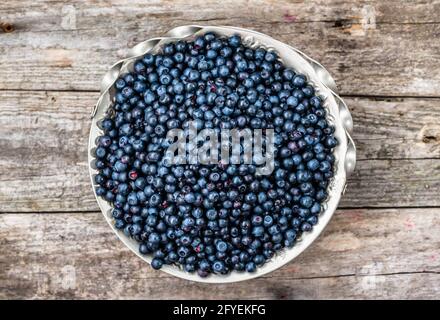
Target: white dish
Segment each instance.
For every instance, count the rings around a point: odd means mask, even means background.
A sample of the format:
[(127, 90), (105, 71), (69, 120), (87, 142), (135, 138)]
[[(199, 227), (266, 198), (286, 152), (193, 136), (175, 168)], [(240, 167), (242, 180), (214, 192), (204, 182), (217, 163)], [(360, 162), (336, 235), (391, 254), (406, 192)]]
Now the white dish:
[(334, 175), (328, 187), (329, 197), (323, 205), (324, 208), (319, 217), (319, 221), (310, 232), (303, 233), (294, 247), (281, 250), (271, 259), (253, 273), (233, 271), (226, 275), (219, 275), (213, 274), (205, 278), (200, 277), (195, 273), (189, 273), (176, 266), (164, 265), (161, 270), (177, 277), (198, 282), (213, 283), (226, 283), (246, 280), (258, 277), (274, 271), (291, 261), (301, 253), (316, 239), (326, 226), (334, 213), (345, 189), (347, 177), (354, 170), (356, 159), (356, 150), (350, 135), (353, 125), (350, 113), (346, 105), (336, 93), (336, 84), (326, 69), (321, 65), (298, 50), (266, 35), (246, 29), (231, 27), (218, 27), (189, 25), (175, 28), (168, 32), (165, 37), (155, 38), (140, 43), (131, 49), (129, 57), (116, 63), (105, 75), (102, 81), (100, 97), (92, 112), (92, 122), (89, 140), (89, 170), (96, 199), (103, 214), (108, 223), (124, 244), (143, 260), (150, 263), (152, 257), (141, 255), (138, 251), (138, 243), (115, 228), (110, 212), (112, 208), (108, 202), (97, 196), (93, 177), (98, 172), (94, 166), (93, 152), (96, 146), (95, 142), (101, 131), (98, 127), (97, 122), (104, 117), (106, 110), (111, 106), (113, 95), (113, 85), (119, 75), (131, 70), (134, 62), (148, 52), (156, 52), (163, 44), (183, 39), (188, 39), (207, 32), (213, 32), (217, 34), (226, 36), (238, 34), (242, 37), (244, 43), (252, 47), (263, 47), (269, 50), (275, 50), (285, 65), (307, 76), (309, 82), (315, 89), (318, 95), (322, 97), (328, 120), (335, 128), (335, 136), (339, 142), (338, 146), (334, 149), (335, 160)]

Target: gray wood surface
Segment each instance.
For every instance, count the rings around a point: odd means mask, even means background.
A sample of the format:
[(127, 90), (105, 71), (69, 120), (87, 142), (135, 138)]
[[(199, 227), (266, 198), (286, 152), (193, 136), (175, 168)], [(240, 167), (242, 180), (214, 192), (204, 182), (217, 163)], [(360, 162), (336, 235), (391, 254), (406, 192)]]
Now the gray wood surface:
[[(3, 91), (0, 103), (0, 148), (5, 151), (0, 154), (3, 180), (8, 182), (0, 184), (0, 212), (77, 211), (99, 210), (91, 190), (87, 167), (87, 147), (90, 109), (98, 97), (96, 92), (75, 92)], [(440, 129), (440, 99), (394, 99), (382, 100), (367, 98), (349, 98), (345, 99), (351, 109), (355, 120), (354, 137), (358, 147), (358, 163), (356, 172), (350, 179), (346, 194), (341, 201), (341, 207), (391, 207), (440, 206)]]
[[(278, 1), (204, 1), (52, 1), (10, 0), (0, 3), (0, 253), (0, 298), (131, 298), (138, 299), (147, 298), (310, 299), (440, 298), (440, 41), (440, 1), (350, 1), (346, 0)], [(171, 28), (183, 24), (231, 25), (255, 29), (297, 47), (324, 64), (335, 78), (355, 121), (354, 138), (358, 147), (358, 165), (335, 217), (319, 239), (296, 260), (268, 276), (242, 283), (215, 286), (196, 284), (153, 271), (119, 242), (99, 213), (92, 193), (87, 171), (87, 146), (90, 110), (97, 100), (100, 80), (107, 67), (126, 55), (127, 49), (140, 41), (160, 35)]]
[[(110, 298), (214, 298), (221, 297), (226, 299), (247, 298), (269, 299), (294, 298), (385, 298), (398, 296), (402, 298), (437, 298), (439, 293), (439, 279), (440, 213), (438, 209), (394, 209), (364, 210), (339, 210), (320, 238), (295, 261), (263, 278), (236, 284), (220, 285), (197, 284), (175, 278), (164, 273), (156, 272), (133, 254), (118, 240), (99, 213), (54, 214), (0, 214), (0, 244), (4, 252), (0, 257), (0, 297), (19, 296), (29, 298), (87, 298), (91, 297)], [(431, 230), (424, 234), (422, 230)]]
[(2, 45), (0, 49), (0, 72), (3, 76), (0, 82), (0, 89), (75, 90), (96, 90), (103, 73), (113, 63), (124, 56), (128, 48), (147, 38), (160, 35), (173, 27), (192, 23), (242, 26), (263, 32), (297, 47), (324, 64), (335, 77), (343, 94), (384, 95), (412, 95), (437, 96), (440, 89), (440, 68), (432, 68), (440, 51), (440, 42), (433, 40), (439, 36), (440, 29), (438, 12), (440, 5), (439, 1), (254, 1), (225, 0), (220, 4), (216, 1), (169, 1), (146, 3), (142, 1), (104, 1), (71, 3), (67, 1), (29, 1), (8, 1), (0, 4), (0, 18), (14, 27), (14, 31), (2, 35)]

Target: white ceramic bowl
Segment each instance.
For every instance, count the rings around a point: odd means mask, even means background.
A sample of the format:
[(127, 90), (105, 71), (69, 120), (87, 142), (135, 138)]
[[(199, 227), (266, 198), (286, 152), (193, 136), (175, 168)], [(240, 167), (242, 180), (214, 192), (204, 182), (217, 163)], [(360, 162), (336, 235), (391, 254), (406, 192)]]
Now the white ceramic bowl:
[(298, 50), (290, 46), (261, 33), (245, 29), (232, 27), (220, 27), (191, 25), (174, 28), (163, 37), (150, 39), (138, 44), (130, 50), (129, 57), (118, 62), (110, 68), (103, 78), (101, 88), (101, 95), (92, 112), (92, 122), (89, 140), (89, 170), (96, 199), (103, 214), (110, 226), (124, 244), (143, 260), (150, 263), (152, 257), (141, 255), (138, 251), (138, 243), (125, 235), (114, 227), (110, 204), (104, 200), (96, 196), (96, 186), (93, 179), (97, 172), (94, 163), (94, 153), (97, 137), (103, 133), (98, 127), (97, 122), (103, 118), (107, 109), (112, 105), (114, 91), (113, 85), (119, 75), (131, 70), (135, 61), (148, 52), (154, 53), (164, 44), (182, 39), (190, 39), (207, 32), (213, 32), (217, 34), (226, 36), (237, 34), (241, 36), (244, 43), (251, 47), (263, 47), (269, 50), (275, 50), (285, 65), (307, 76), (309, 82), (323, 101), (324, 106), (327, 111), (327, 119), (335, 128), (335, 135), (339, 142), (338, 146), (334, 150), (335, 159), (334, 174), (328, 188), (329, 197), (323, 205), (318, 224), (314, 226), (312, 231), (303, 233), (293, 248), (287, 248), (282, 250), (253, 273), (241, 272), (234, 271), (226, 275), (219, 275), (213, 274), (205, 278), (201, 278), (195, 273), (189, 273), (176, 266), (164, 265), (161, 270), (178, 277), (189, 280), (208, 283), (224, 283), (242, 281), (258, 277), (273, 271), (279, 268), (292, 260), (307, 248), (322, 232), (334, 213), (345, 189), (347, 176), (354, 171), (356, 159), (356, 150), (350, 135), (352, 128), (352, 118), (346, 105), (336, 93), (336, 85), (329, 73), (324, 67)]

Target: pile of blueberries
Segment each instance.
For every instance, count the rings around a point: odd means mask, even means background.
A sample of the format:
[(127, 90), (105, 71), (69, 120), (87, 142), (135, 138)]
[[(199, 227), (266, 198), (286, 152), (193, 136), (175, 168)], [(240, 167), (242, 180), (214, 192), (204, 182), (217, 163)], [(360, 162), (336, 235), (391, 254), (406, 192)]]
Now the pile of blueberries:
[[(97, 195), (111, 203), (115, 227), (138, 242), (140, 253), (152, 256), (152, 268), (159, 269), (164, 264), (180, 265), (186, 272), (197, 272), (202, 278), (212, 274), (226, 274), (234, 270), (253, 272), (280, 250), (294, 246), (301, 233), (310, 231), (317, 222), (333, 171), (334, 161), (333, 149), (337, 144), (333, 127), (328, 123), (322, 102), (304, 76), (284, 66), (275, 52), (259, 48), (254, 49), (244, 45), (238, 35), (227, 37), (207, 33), (190, 41), (179, 41), (164, 45), (158, 54), (147, 54), (135, 62), (133, 71), (121, 76), (115, 83), (114, 101), (108, 113), (98, 124), (104, 133), (98, 138), (95, 154), (95, 165), (99, 172), (95, 177)], [(270, 175), (256, 175), (256, 164), (171, 165), (162, 159), (170, 143), (166, 137), (168, 130), (187, 126), (189, 121), (195, 121), (203, 128), (226, 128), (275, 129), (275, 169)]]

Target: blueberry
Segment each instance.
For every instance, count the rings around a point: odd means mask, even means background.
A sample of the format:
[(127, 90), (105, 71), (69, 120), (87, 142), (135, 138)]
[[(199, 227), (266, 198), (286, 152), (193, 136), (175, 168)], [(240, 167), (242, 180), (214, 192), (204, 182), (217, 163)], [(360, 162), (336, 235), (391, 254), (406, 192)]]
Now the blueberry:
[(307, 221), (308, 223), (313, 226), (314, 225), (316, 225), (318, 221), (318, 217), (315, 215), (312, 216), (307, 219)]
[(96, 189), (96, 193), (98, 196), (102, 196), (101, 197), (105, 195), (107, 191), (106, 190), (105, 188), (101, 187), (97, 187)]
[(327, 147), (332, 148), (336, 146), (337, 145), (337, 141), (336, 138), (335, 138), (331, 136), (328, 137), (327, 137), (325, 141), (324, 142), (324, 143)]
[(310, 223), (306, 222), (304, 222), (301, 226), (301, 230), (305, 232), (311, 231), (312, 229), (312, 225)]
[(256, 237), (258, 238), (263, 236), (264, 235), (264, 231), (265, 231), (264, 227), (260, 226), (257, 226), (252, 229), (252, 234)]
[(154, 244), (156, 244), (160, 242), (160, 238), (161, 239), (159, 234), (153, 232), (153, 233), (150, 234), (148, 238), (148, 242)]
[(284, 180), (285, 176), (286, 178), (287, 171), (283, 169), (277, 169), (275, 173), (275, 179), (278, 180)]
[(300, 198), (300, 203), (302, 207), (307, 208), (311, 208), (313, 204), (313, 198), (309, 196), (305, 196)]
[(245, 201), (248, 203), (252, 204), (256, 202), (257, 200), (257, 196), (253, 193), (249, 193), (245, 195)]
[(239, 47), (241, 43), (241, 37), (238, 35), (234, 35), (230, 37), (229, 36), (228, 41), (229, 45), (233, 47)]
[(119, 129), (120, 134), (123, 135), (130, 136), (133, 132), (133, 125), (129, 123), (124, 123)]
[(142, 62), (146, 65), (148, 66), (152, 65), (155, 61), (155, 59), (154, 55), (147, 53), (149, 54), (147, 54), (142, 58)]
[(151, 262), (151, 264), (152, 268), (157, 270), (161, 268), (163, 264), (163, 261), (162, 260), (158, 258), (154, 258)]
[(138, 189), (143, 190), (145, 187), (147, 183), (146, 179), (144, 177), (140, 177), (136, 179), (134, 184)]
[(287, 105), (291, 107), (295, 107), (298, 106), (299, 102), (298, 98), (297, 98), (293, 96), (289, 96), (286, 101)]
[(246, 271), (249, 272), (255, 272), (256, 270), (256, 264), (253, 262), (248, 262), (246, 265)]
[(221, 273), (225, 271), (225, 265), (223, 261), (216, 261), (212, 264), (212, 268), (215, 273)]
[(166, 85), (170, 84), (170, 83), (172, 80), (171, 76), (168, 74), (162, 74), (159, 79), (161, 84)]
[(264, 55), (266, 56), (264, 57), (266, 61), (270, 62), (274, 62), (277, 58), (276, 54), (272, 52), (268, 52)]
[(189, 217), (188, 217), (184, 219), (182, 223), (182, 227), (185, 228), (190, 228), (194, 226), (195, 224), (195, 220), (193, 218)]
[(327, 194), (326, 191), (321, 189), (322, 190), (319, 190), (316, 194), (316, 196), (315, 196), (318, 201), (322, 201), (326, 199), (327, 198)]
[(123, 229), (125, 227), (125, 223), (124, 221), (120, 219), (116, 219), (115, 222), (115, 228), (119, 229)]
[(331, 168), (331, 164), (327, 161), (322, 161), (319, 165), (319, 169), (320, 171), (325, 173), (329, 172)]
[(226, 66), (220, 66), (219, 70), (219, 74), (221, 77), (225, 77), (229, 76), (230, 72), (228, 67)]
[(115, 199), (115, 195), (110, 191), (107, 191), (104, 196), (104, 199), (109, 202), (113, 201)]
[(293, 229), (290, 229), (285, 232), (285, 238), (290, 241), (294, 241), (295, 240), (297, 236), (297, 232)]
[(125, 80), (120, 78), (116, 80), (115, 85), (116, 89), (120, 90), (123, 89), (126, 85), (125, 81), (123, 81)]
[(319, 161), (315, 159), (312, 159), (307, 162), (307, 168), (311, 170), (312, 171), (316, 171), (320, 166), (320, 165)]
[(188, 78), (191, 81), (195, 81), (199, 79), (200, 78), (200, 74), (199, 71), (195, 70), (191, 70), (189, 73)]
[(220, 177), (220, 174), (216, 172), (212, 173), (211, 173), (209, 177), (210, 181), (215, 182), (219, 181)]
[(134, 70), (136, 73), (141, 74), (145, 72), (146, 71), (146, 67), (142, 61), (136, 61), (134, 65)]
[(292, 81), (293, 85), (300, 88), (304, 86), (306, 82), (306, 80), (305, 76), (301, 75), (298, 75), (294, 76), (294, 77)]
[(263, 223), (265, 227), (270, 227), (273, 223), (274, 220), (272, 216), (268, 215), (266, 215), (263, 220)]
[(317, 202), (316, 201), (310, 209), (310, 213), (313, 215), (317, 215), (316, 214), (320, 213), (321, 209), (321, 205)]
[(307, 182), (311, 180), (312, 179), (312, 175), (311, 175), (310, 171), (300, 170), (298, 170), (296, 174), (296, 178), (298, 182)]
[(228, 245), (223, 241), (218, 241), (216, 245), (216, 249), (220, 252), (226, 252), (226, 251), (228, 247)]
[(106, 156), (106, 152), (105, 148), (101, 147), (98, 147), (95, 152), (96, 157), (99, 158), (104, 158)]
[(206, 56), (207, 58), (213, 60), (211, 59), (215, 59), (217, 56), (217, 52), (215, 50), (211, 49), (209, 49), (208, 51), (207, 49)]
[(129, 98), (133, 96), (134, 92), (132, 88), (127, 86), (125, 87), (121, 90), (121, 92), (124, 98)]
[(321, 105), (321, 99), (319, 97), (315, 96), (310, 99), (310, 104), (315, 107), (320, 107)]

